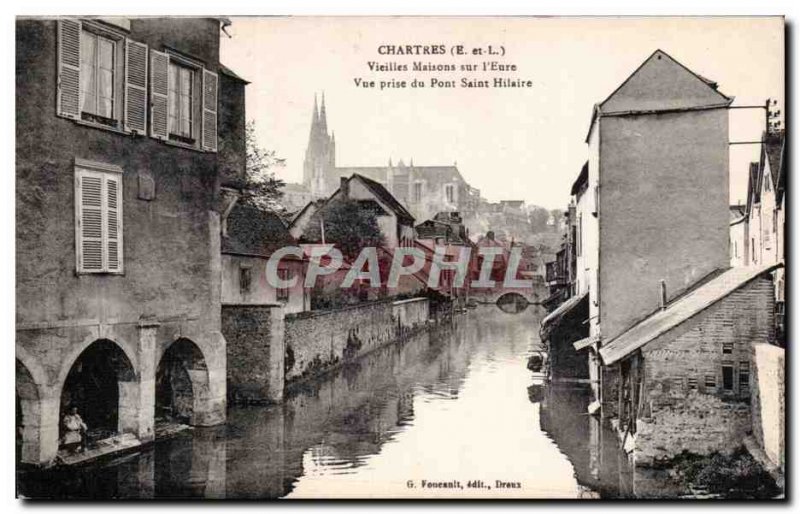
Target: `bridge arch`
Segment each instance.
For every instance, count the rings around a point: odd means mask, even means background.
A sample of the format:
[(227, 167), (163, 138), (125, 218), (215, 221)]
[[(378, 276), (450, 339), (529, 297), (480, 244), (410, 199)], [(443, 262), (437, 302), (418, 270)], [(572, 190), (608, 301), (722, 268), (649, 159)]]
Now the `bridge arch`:
[(507, 292), (498, 296), (495, 302), (500, 309), (506, 312), (513, 313), (523, 312), (531, 303), (526, 296), (518, 292)]

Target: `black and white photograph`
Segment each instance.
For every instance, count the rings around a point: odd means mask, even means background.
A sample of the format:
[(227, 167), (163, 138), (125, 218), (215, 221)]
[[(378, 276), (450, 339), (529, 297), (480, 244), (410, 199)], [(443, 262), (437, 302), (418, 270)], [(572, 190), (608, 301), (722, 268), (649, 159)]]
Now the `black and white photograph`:
[(15, 495), (18, 500), (134, 500), (422, 499), (652, 500), (786, 500), (787, 267), (787, 160), (786, 19), (776, 16), (473, 16), (15, 15), (14, 129), (14, 234), (15, 451)]

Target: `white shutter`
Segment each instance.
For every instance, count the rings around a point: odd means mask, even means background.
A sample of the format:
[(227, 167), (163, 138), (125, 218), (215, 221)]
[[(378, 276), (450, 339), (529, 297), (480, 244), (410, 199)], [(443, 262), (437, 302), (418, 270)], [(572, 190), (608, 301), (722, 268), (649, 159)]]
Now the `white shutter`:
[(143, 134), (146, 132), (147, 108), (147, 73), (148, 49), (146, 45), (126, 39), (125, 54), (125, 93), (124, 126), (126, 130), (133, 131)]
[(76, 173), (76, 246), (77, 268), (79, 272), (90, 273), (98, 273), (102, 272), (119, 273), (123, 271), (122, 185), (122, 175), (118, 172), (104, 172), (93, 169), (77, 168)]
[(105, 212), (105, 228), (106, 228), (104, 249), (106, 249), (106, 270), (110, 272), (121, 272), (123, 267), (122, 250), (122, 204), (121, 177), (115, 175), (107, 174), (105, 178), (106, 205)]
[(77, 254), (78, 270), (88, 272), (99, 272), (103, 270), (103, 175), (84, 171), (76, 175), (76, 182)]
[(169, 72), (169, 57), (167, 53), (160, 52), (150, 49), (150, 91), (151, 95), (150, 102), (150, 132), (151, 136), (157, 139), (168, 139), (168, 110), (169, 106), (168, 102), (169, 88), (168, 82)]
[(218, 91), (218, 77), (216, 73), (203, 69), (203, 76), (202, 113), (202, 149), (215, 152), (217, 151), (217, 113)]
[(58, 24), (58, 72), (57, 95), (57, 111), (59, 115), (75, 119), (80, 118), (80, 95), (81, 37), (82, 25), (80, 21), (71, 19), (59, 19)]

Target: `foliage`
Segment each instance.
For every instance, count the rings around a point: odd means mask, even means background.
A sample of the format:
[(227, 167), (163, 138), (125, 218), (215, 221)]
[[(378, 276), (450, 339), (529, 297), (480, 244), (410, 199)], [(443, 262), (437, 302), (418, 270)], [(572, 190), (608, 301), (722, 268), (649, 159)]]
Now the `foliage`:
[(727, 455), (715, 452), (708, 456), (701, 456), (686, 452), (675, 458), (674, 465), (676, 470), (686, 484), (706, 489), (712, 493), (722, 494), (729, 498), (771, 498), (779, 494), (780, 490), (771, 477), (748, 452), (742, 445), (731, 454)]
[(309, 222), (304, 238), (309, 241), (320, 242), (322, 238), (321, 220), (324, 227), (325, 243), (334, 243), (348, 261), (356, 258), (362, 249), (366, 247), (377, 247), (384, 244), (384, 239), (379, 227), (377, 217), (373, 211), (365, 208), (359, 201), (351, 199), (344, 199), (330, 201), (318, 212), (314, 214)]
[(246, 141), (246, 166), (242, 197), (240, 201), (245, 204), (264, 210), (274, 211), (280, 208), (278, 202), (283, 195), (282, 189), (286, 183), (275, 176), (274, 168), (285, 166), (285, 159), (277, 157), (276, 152), (264, 149), (257, 142), (255, 130), (255, 120), (247, 122), (245, 135)]

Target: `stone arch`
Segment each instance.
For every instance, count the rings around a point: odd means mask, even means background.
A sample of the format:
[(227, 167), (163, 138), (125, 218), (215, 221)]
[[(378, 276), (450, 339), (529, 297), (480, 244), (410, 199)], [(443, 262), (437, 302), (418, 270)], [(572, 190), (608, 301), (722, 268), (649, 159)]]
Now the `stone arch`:
[(187, 338), (179, 338), (167, 347), (160, 358), (156, 373), (156, 418), (181, 422), (193, 425), (202, 425), (208, 411), (211, 397), (210, 384), (210, 374), (206, 357), (199, 345)]
[(93, 335), (85, 338), (80, 344), (72, 345), (69, 351), (63, 359), (64, 364), (61, 369), (55, 386), (59, 392), (63, 387), (68, 374), (79, 357), (92, 345), (101, 340), (107, 340), (111, 341), (124, 353), (128, 360), (133, 365), (133, 369), (138, 377), (139, 366), (137, 356), (136, 349), (131, 347), (123, 340), (115, 338), (99, 337)]
[(81, 345), (80, 351), (73, 351), (74, 358), (65, 365), (61, 372), (59, 420), (63, 419), (63, 415), (69, 407), (75, 406), (94, 437), (100, 438), (118, 433), (128, 432), (136, 434), (138, 430), (140, 405), (139, 396), (139, 380), (131, 358), (123, 346), (109, 339), (97, 339), (87, 345)]
[(515, 292), (508, 292), (499, 296), (496, 301), (498, 307), (505, 312), (516, 313), (524, 311), (530, 303), (527, 297), (522, 294)]
[(42, 383), (37, 383), (36, 379), (30, 370), (18, 357), (15, 362), (16, 382), (15, 380), (16, 411), (15, 415), (17, 462), (39, 464), (39, 454), (41, 433), (40, 426), (42, 403)]

